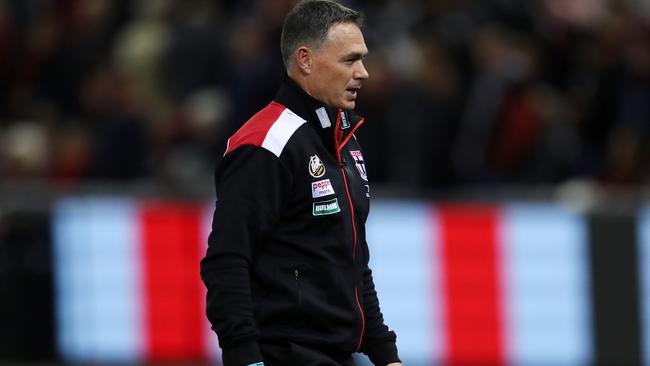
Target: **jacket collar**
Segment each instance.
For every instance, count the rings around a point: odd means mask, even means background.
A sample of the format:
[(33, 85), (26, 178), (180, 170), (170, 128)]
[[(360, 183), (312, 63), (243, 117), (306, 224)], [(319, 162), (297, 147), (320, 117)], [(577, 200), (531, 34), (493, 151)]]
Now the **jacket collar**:
[(285, 72), (284, 77), (276, 97), (275, 101), (291, 110), (293, 112), (307, 121), (311, 127), (315, 129), (324, 140), (327, 146), (336, 152), (348, 141), (350, 136), (359, 126), (364, 120), (352, 111), (339, 109), (328, 106), (309, 95), (292, 79)]

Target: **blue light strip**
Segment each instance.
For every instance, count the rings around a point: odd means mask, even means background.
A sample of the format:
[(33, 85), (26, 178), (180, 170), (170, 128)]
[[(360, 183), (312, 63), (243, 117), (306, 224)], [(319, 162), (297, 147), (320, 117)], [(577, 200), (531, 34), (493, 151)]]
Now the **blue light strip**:
[(650, 206), (647, 206), (639, 215), (638, 235), (639, 239), (638, 255), (639, 281), (640, 286), (639, 293), (640, 300), (641, 334), (643, 365), (650, 366)]
[(441, 357), (442, 349), (442, 332), (444, 328), (436, 325), (443, 324), (440, 305), (445, 299), (435, 298), (443, 293), (439, 287), (439, 261), (434, 240), (437, 236), (437, 228), (432, 206), (426, 204), (383, 201), (373, 204), (367, 226), (367, 240), (371, 255), (370, 263), (386, 323), (398, 334), (398, 348), (405, 364), (421, 365), (430, 364)]
[(60, 202), (56, 207), (53, 222), (55, 261), (56, 296), (59, 349), (63, 358), (71, 362), (136, 362), (141, 360), (144, 338), (142, 334), (140, 263), (136, 211), (131, 201), (112, 198), (98, 199), (70, 199)]
[(593, 356), (591, 340), (590, 291), (587, 227), (584, 218), (558, 206), (529, 204), (504, 206), (501, 231), (502, 243), (503, 312), (506, 330), (506, 349), (508, 362), (517, 365), (547, 364), (552, 365), (583, 365), (590, 364)]

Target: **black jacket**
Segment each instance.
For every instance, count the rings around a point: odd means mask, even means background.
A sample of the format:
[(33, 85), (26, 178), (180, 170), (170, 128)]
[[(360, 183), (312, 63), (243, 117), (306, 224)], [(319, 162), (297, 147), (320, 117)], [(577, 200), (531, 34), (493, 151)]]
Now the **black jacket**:
[(207, 254), (201, 263), (201, 276), (207, 287), (207, 315), (219, 337), (225, 366), (241, 366), (262, 359), (257, 341), (286, 341), (346, 352), (364, 352), (377, 366), (398, 361), (394, 334), (384, 324), (368, 262), (369, 252), (365, 237), (365, 222), (369, 211), (370, 191), (360, 146), (353, 133), (364, 121), (351, 112), (328, 108), (308, 95), (287, 76), (274, 101), (254, 116), (230, 139), (216, 176), (217, 200)]

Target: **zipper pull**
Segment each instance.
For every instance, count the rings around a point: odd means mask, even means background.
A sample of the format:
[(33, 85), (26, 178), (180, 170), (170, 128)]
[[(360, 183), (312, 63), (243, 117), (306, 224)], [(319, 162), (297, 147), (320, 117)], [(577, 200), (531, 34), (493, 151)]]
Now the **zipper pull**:
[(345, 167), (346, 165), (346, 161), (345, 157), (342, 157), (341, 159), (341, 163), (339, 164), (341, 167)]
[(294, 276), (296, 281), (300, 280), (299, 279), (299, 271), (296, 267), (296, 269), (294, 269)]

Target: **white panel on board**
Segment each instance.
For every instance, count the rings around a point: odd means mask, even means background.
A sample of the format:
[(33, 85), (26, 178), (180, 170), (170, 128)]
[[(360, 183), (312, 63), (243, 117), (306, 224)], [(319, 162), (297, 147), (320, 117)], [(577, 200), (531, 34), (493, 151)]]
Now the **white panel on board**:
[(91, 199), (66, 199), (58, 204), (54, 212), (53, 224), (55, 280), (59, 348), (63, 357), (71, 362), (136, 362), (142, 359), (143, 348), (140, 261), (137, 227), (138, 223), (134, 205), (131, 201), (113, 198)]
[(586, 223), (582, 217), (558, 206), (527, 204), (504, 206), (500, 230), (502, 258), (503, 316), (505, 321), (507, 357), (512, 365), (586, 365), (592, 362), (589, 265), (588, 260), (588, 243)]

